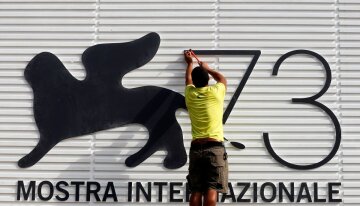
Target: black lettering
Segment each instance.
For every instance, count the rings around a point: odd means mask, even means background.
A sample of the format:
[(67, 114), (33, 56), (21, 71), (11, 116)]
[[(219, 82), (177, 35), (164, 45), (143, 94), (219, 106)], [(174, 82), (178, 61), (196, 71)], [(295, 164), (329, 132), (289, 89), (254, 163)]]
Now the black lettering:
[(222, 197), (221, 202), (225, 202), (226, 197), (227, 198), (231, 198), (232, 200), (232, 202), (236, 202), (236, 199), (233, 188), (231, 183), (229, 181), (228, 185), (228, 189), (229, 189), (228, 193), (223, 193)]
[(237, 199), (237, 202), (249, 202), (252, 200), (248, 199), (242, 199), (245, 193), (246, 193), (250, 186), (250, 183), (244, 182), (246, 183), (239, 182), (238, 181), (237, 186), (243, 187), (243, 188), (239, 195)]
[(321, 199), (319, 198), (318, 189), (318, 183), (315, 182), (313, 188), (314, 186), (314, 202), (326, 202), (326, 199)]
[(128, 202), (132, 202), (132, 182), (128, 182)]
[(56, 190), (62, 193), (63, 195), (64, 193), (64, 197), (60, 197), (60, 195), (57, 195), (55, 196), (57, 200), (62, 201), (67, 201), (69, 197), (69, 192), (61, 187), (61, 185), (68, 186), (68, 183), (64, 181), (61, 181), (57, 183), (55, 187), (56, 187)]
[[(260, 195), (263, 201), (267, 202), (271, 202), (275, 200), (276, 196), (276, 188), (274, 184), (270, 182), (267, 182), (263, 184), (260, 189)], [(272, 191), (272, 195), (271, 198), (268, 199), (265, 194), (265, 189), (268, 185), (270, 187)]]
[[(311, 196), (308, 188), (307, 184), (303, 182), (304, 183), (301, 183), (298, 196), (297, 201), (297, 202), (301, 202), (301, 199), (306, 198), (307, 200), (307, 202), (312, 202)], [(305, 194), (303, 194), (303, 191), (305, 191)]]
[[(49, 181), (42, 181), (38, 186), (37, 190), (38, 194), (38, 197), (43, 201), (47, 201), (51, 199), (53, 195), (54, 191), (54, 188), (51, 182)], [(43, 196), (42, 191), (43, 191), (43, 187), (44, 185), (48, 185), (49, 193), (47, 197)]]
[(282, 181), (281, 183), (280, 181), (279, 186), (279, 202), (283, 202), (283, 192), (285, 193), (290, 202), (294, 202), (295, 197), (294, 190), (294, 182), (291, 182), (290, 185), (290, 193), (287, 188)]
[(163, 186), (165, 186), (169, 183), (165, 182), (154, 182), (155, 187), (156, 186), (158, 186), (159, 190), (158, 188), (158, 202), (162, 202), (163, 194)]
[[(93, 194), (94, 194), (94, 196), (96, 200), (96, 201), (100, 201), (100, 199), (98, 193), (99, 192), (101, 187), (99, 183), (98, 182), (94, 182), (90, 181), (86, 183), (88, 184), (87, 185), (86, 190), (87, 188), (86, 197), (86, 201), (90, 201), (91, 199), (90, 195)], [(95, 189), (91, 189), (92, 185), (96, 186), (95, 187)]]
[(341, 186), (341, 183), (337, 182), (329, 182), (328, 185), (328, 190), (329, 202), (342, 202), (342, 199), (335, 199), (333, 198), (333, 194), (339, 194), (339, 190), (337, 190), (333, 189), (333, 186)]
[(30, 181), (26, 192), (25, 190), (25, 186), (23, 181), (18, 181), (17, 188), (17, 200), (20, 200), (21, 196), (21, 193), (23, 193), (23, 199), (27, 201), (31, 193), (31, 200), (35, 200), (35, 192), (36, 182), (34, 181)]
[(140, 182), (136, 182), (136, 202), (139, 202), (140, 200), (140, 191), (142, 192), (147, 202), (151, 202), (151, 187), (150, 182), (147, 183), (148, 187), (148, 191), (146, 192), (144, 188)]
[(183, 202), (183, 199), (176, 199), (174, 198), (174, 194), (180, 194), (180, 190), (175, 190), (174, 187), (177, 186), (181, 186), (184, 184), (180, 182), (170, 182), (170, 202)]
[(84, 185), (85, 183), (82, 181), (73, 181), (69, 184), (74, 185), (75, 185), (75, 201), (79, 201), (80, 197), (80, 185)]
[[(102, 201), (105, 202), (107, 201), (107, 198), (113, 198), (114, 203), (115, 202), (118, 202), (117, 196), (113, 182), (108, 182), (105, 191)], [(111, 192), (111, 193), (108, 192), (112, 191)]]
[(255, 204), (257, 202), (258, 198), (258, 197), (257, 194), (258, 196), (257, 191), (257, 183), (253, 183), (253, 197)]

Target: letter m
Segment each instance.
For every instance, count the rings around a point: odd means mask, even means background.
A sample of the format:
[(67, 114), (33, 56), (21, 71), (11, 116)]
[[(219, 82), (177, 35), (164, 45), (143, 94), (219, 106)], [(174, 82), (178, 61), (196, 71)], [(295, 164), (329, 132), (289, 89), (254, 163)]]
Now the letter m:
[(23, 193), (23, 199), (27, 201), (31, 192), (31, 200), (35, 200), (35, 188), (36, 184), (35, 181), (30, 181), (29, 185), (28, 186), (27, 191), (25, 190), (25, 186), (23, 181), (18, 181), (17, 188), (17, 200), (20, 200), (21, 196), (21, 193)]

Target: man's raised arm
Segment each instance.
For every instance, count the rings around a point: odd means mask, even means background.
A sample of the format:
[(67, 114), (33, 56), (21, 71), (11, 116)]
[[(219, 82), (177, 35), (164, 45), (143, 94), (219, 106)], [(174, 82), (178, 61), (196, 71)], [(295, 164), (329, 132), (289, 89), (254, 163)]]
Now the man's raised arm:
[(200, 62), (200, 66), (206, 70), (207, 70), (208, 73), (213, 77), (216, 82), (220, 82), (224, 84), (226, 88), (227, 84), (227, 81), (225, 77), (219, 72), (210, 68), (206, 62)]
[(193, 84), (192, 77), (191, 78), (191, 73), (193, 69), (193, 61), (191, 55), (192, 54), (188, 51), (184, 51), (184, 57), (187, 64), (187, 66), (185, 76), (185, 81), (186, 85), (188, 85)]

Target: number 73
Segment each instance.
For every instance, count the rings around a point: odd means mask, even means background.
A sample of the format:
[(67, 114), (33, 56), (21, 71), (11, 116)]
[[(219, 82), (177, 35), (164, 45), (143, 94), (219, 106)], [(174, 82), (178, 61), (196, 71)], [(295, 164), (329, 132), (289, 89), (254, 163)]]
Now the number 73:
[[(273, 70), (272, 75), (277, 76), (280, 66), (287, 58), (298, 54), (307, 55), (315, 58), (322, 63), (324, 70), (325, 68), (326, 76), (325, 82), (321, 90), (316, 94), (312, 96), (304, 98), (292, 98), (292, 103), (297, 103), (310, 104), (321, 109), (329, 116), (332, 121), (335, 128), (335, 141), (332, 148), (330, 152), (325, 158), (318, 162), (312, 164), (304, 165), (299, 165), (288, 162), (280, 157), (274, 150), (270, 142), (268, 133), (263, 133), (263, 137), (266, 148), (272, 157), (277, 161), (283, 165), (294, 169), (303, 170), (312, 169), (320, 167), (330, 161), (335, 155), (339, 148), (341, 140), (341, 128), (339, 122), (337, 118), (331, 110), (323, 104), (317, 101), (316, 100), (322, 96), (326, 92), (330, 86), (332, 77), (331, 76), (331, 70), (329, 65), (327, 61), (319, 54), (309, 50), (293, 50), (281, 56), (277, 61), (274, 66)], [(234, 106), (253, 70), (261, 54), (261, 50), (194, 50), (195, 53), (201, 55), (230, 55), (253, 56), (251, 61), (242, 78), (223, 115), (223, 123), (225, 124)], [(235, 146), (240, 143), (234, 142), (230, 142)]]

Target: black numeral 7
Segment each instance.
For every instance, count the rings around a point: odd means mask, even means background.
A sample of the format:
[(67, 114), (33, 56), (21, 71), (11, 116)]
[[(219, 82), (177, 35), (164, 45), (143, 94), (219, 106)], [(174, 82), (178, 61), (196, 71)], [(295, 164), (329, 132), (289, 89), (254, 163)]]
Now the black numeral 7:
[(228, 56), (232, 55), (232, 56), (236, 55), (241, 56), (248, 56), (252, 55), (253, 57), (248, 67), (245, 72), (243, 77), (240, 82), (223, 115), (223, 124), (225, 124), (234, 106), (240, 95), (256, 64), (261, 54), (261, 50), (194, 50), (195, 54), (204, 55), (224, 55)]
[[(235, 56), (233, 55), (242, 56), (253, 56), (253, 57), (241, 80), (228, 105), (227, 106), (223, 115), (223, 124), (225, 124), (239, 97), (256, 64), (261, 54), (261, 50), (194, 50), (195, 53), (201, 55), (222, 55), (231, 56), (229, 55)], [(240, 143), (236, 142), (231, 142), (232, 145), (240, 149), (244, 149), (246, 147)]]

